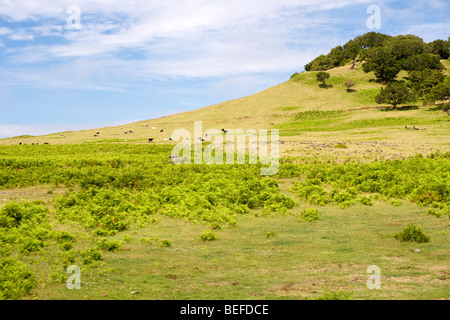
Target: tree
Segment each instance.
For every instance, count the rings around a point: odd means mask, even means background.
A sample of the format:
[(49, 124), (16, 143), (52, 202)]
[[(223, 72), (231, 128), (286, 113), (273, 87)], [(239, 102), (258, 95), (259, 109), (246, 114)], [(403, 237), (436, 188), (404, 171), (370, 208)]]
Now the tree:
[(448, 59), (450, 55), (450, 42), (448, 41), (440, 40), (436, 40), (428, 44), (431, 53), (439, 55), (440, 59)]
[(380, 94), (375, 97), (375, 101), (379, 104), (383, 103), (387, 103), (393, 106), (393, 109), (396, 110), (397, 105), (402, 104), (408, 102), (414, 101), (414, 96), (404, 82), (397, 82), (395, 83), (389, 83), (385, 88), (381, 88)]
[(320, 55), (312, 61), (306, 65), (305, 66), (305, 71), (321, 71), (331, 69), (333, 66), (331, 61), (328, 57), (324, 55)]
[(410, 35), (405, 36), (401, 35), (388, 39), (385, 43), (385, 47), (388, 48), (397, 60), (402, 60), (414, 55), (421, 54), (426, 52), (428, 47), (426, 43), (424, 43), (422, 39), (416, 36)]
[(438, 55), (427, 53), (415, 55), (409, 57), (403, 61), (402, 65), (404, 70), (411, 71), (415, 70), (417, 71), (421, 71), (425, 69), (443, 70), (445, 68), (441, 63)]
[(343, 47), (344, 51), (344, 55), (346, 59), (352, 60), (356, 59), (356, 58), (361, 50), (362, 50), (361, 45), (357, 42), (353, 40), (349, 40)]
[(350, 88), (354, 86), (355, 86), (355, 84), (353, 80), (348, 79), (347, 81), (346, 79), (345, 85), (347, 89), (347, 92), (350, 92), (351, 90)]
[(379, 82), (384, 83), (394, 80), (401, 69), (401, 66), (389, 49), (382, 47), (377, 47), (369, 50), (371, 51), (368, 54), (368, 60), (364, 63), (362, 67), (363, 71), (367, 73), (373, 71), (376, 77)]
[(323, 87), (328, 88), (327, 83), (326, 85), (326, 80), (330, 78), (330, 74), (326, 72), (322, 71), (321, 71), (316, 74), (316, 80), (323, 83)]
[(441, 83), (432, 88), (425, 98), (427, 102), (431, 102), (434, 103), (437, 101), (442, 101), (449, 100), (450, 98), (450, 82), (446, 81), (448, 82)]
[(372, 31), (365, 34), (361, 36), (356, 37), (354, 40), (355, 42), (359, 43), (360, 47), (364, 49), (370, 49), (375, 47), (379, 47), (383, 46), (386, 40), (391, 38), (391, 36), (384, 34)]
[(425, 95), (429, 93), (433, 87), (443, 82), (445, 77), (442, 72), (438, 70), (425, 69), (421, 71), (413, 71), (409, 72), (408, 76), (409, 80), (409, 87), (420, 96), (423, 101), (423, 105), (426, 105)]

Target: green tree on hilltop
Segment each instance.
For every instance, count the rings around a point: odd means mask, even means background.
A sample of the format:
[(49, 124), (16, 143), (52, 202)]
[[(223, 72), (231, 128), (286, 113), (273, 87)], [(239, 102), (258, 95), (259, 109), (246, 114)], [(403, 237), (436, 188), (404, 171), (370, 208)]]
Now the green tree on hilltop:
[(401, 69), (401, 66), (389, 49), (382, 47), (377, 47), (369, 50), (371, 51), (368, 54), (368, 60), (364, 63), (362, 67), (363, 71), (367, 73), (373, 71), (378, 81), (382, 83), (386, 83), (394, 80)]

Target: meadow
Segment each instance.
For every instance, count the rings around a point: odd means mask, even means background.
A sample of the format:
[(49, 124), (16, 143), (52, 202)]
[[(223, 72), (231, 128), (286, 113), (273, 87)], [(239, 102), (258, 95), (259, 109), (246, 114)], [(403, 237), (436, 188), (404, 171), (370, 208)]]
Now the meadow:
[[(169, 158), (173, 146), (104, 142), (67, 145), (0, 145), (0, 299), (368, 299), (447, 299), (450, 295), (449, 283), (450, 153), (419, 154), (399, 160), (360, 159), (350, 156), (342, 162), (331, 156), (285, 156), (280, 159), (280, 168), (276, 176), (260, 176), (260, 165), (174, 165)], [(77, 265), (81, 271), (81, 289), (67, 289), (67, 267)], [(367, 267), (377, 265), (381, 271), (381, 289), (369, 290)], [(317, 121), (317, 113), (303, 114), (303, 121)], [(331, 117), (346, 117), (342, 112), (332, 112)]]

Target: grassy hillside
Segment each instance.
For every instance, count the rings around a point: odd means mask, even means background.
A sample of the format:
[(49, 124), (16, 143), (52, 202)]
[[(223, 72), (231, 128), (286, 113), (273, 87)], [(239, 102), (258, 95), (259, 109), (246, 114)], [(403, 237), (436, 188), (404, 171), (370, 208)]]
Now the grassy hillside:
[[(423, 151), (431, 149), (449, 150), (450, 117), (437, 106), (422, 107), (420, 101), (400, 107), (398, 111), (383, 110), (374, 100), (382, 85), (375, 82), (373, 73), (364, 73), (359, 64), (354, 70), (350, 70), (350, 64), (327, 71), (331, 76), (327, 83), (333, 87), (326, 89), (320, 88), (315, 78), (315, 72), (304, 72), (293, 76), (290, 80), (253, 95), (192, 111), (165, 117), (128, 124), (121, 126), (69, 132), (65, 132), (36, 137), (19, 137), (0, 140), (0, 144), (39, 143), (62, 144), (88, 142), (112, 142), (147, 143), (148, 138), (153, 137), (156, 143), (164, 143), (175, 129), (182, 128), (193, 131), (193, 121), (203, 121), (203, 131), (210, 128), (253, 129), (279, 129), (284, 143), (281, 151), (285, 154), (296, 154), (305, 152), (301, 141), (317, 141), (321, 142), (346, 141), (350, 146), (356, 141), (366, 141), (370, 140), (391, 145), (407, 154), (419, 149)], [(346, 91), (345, 82), (349, 78), (356, 83), (351, 93)], [(447, 76), (450, 65), (449, 60), (442, 60)], [(405, 125), (418, 127), (425, 130), (406, 130)], [(397, 76), (398, 81), (405, 78), (407, 72), (403, 71)], [(98, 137), (94, 137), (97, 131), (101, 133)], [(388, 153), (394, 149), (386, 148)], [(125, 134), (129, 129), (134, 132)]]

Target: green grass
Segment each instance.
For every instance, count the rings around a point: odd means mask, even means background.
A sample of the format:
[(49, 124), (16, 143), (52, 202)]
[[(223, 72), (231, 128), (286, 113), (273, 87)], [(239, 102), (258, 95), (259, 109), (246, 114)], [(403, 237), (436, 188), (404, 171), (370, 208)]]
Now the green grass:
[[(260, 177), (256, 166), (211, 166), (205, 165), (178, 167), (166, 161), (172, 146), (106, 144), (82, 144), (69, 146), (1, 146), (0, 176), (9, 178), (1, 180), (0, 201), (0, 263), (14, 258), (13, 269), (28, 278), (30, 282), (18, 282), (14, 275), (0, 271), (0, 275), (16, 280), (14, 299), (343, 299), (438, 299), (448, 297), (449, 208), (449, 157), (441, 154), (398, 161), (374, 162), (363, 164), (352, 162), (337, 164), (328, 159), (283, 158), (279, 173), (276, 177)], [(428, 243), (401, 242), (394, 237), (410, 224), (418, 225), (430, 239)], [(366, 285), (369, 265), (380, 266), (382, 277), (382, 290), (369, 290)], [(77, 264), (81, 269), (81, 290), (68, 290), (66, 267)], [(327, 200), (321, 206), (314, 195), (319, 191)], [(394, 206), (392, 200), (401, 201), (402, 206)], [(439, 214), (430, 215), (430, 206)], [(4, 205), (9, 202), (26, 204)], [(31, 239), (43, 239), (37, 244)], [(412, 251), (421, 248), (421, 254)]]

